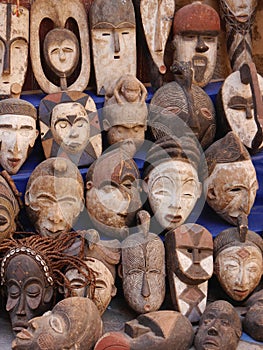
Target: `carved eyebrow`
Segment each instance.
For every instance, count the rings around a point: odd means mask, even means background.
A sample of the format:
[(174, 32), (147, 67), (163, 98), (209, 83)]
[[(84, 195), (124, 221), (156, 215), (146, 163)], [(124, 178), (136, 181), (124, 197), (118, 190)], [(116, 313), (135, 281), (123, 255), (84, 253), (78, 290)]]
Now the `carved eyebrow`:
[(33, 127), (29, 125), (21, 125), (20, 129), (33, 130)]
[(44, 198), (50, 200), (54, 202), (56, 202), (56, 198), (50, 194), (44, 193), (39, 193), (41, 194), (37, 195), (37, 199), (42, 198)]
[(228, 103), (228, 107), (234, 109), (244, 109), (248, 104), (252, 104), (252, 99), (251, 97), (247, 99), (241, 96), (233, 96)]
[(11, 124), (0, 124), (0, 128), (12, 129), (13, 127), (13, 125)]
[(86, 122), (87, 124), (89, 122), (88, 119), (82, 116), (78, 116), (80, 117), (77, 117), (74, 121), (75, 124), (76, 122), (81, 120), (82, 121)]

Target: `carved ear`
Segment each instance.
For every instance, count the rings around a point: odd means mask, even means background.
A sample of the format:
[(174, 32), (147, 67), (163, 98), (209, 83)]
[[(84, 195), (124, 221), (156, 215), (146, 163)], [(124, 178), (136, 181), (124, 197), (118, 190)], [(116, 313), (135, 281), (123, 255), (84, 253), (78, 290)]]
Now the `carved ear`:
[(197, 195), (199, 199), (202, 193), (202, 184), (200, 181), (198, 184), (197, 191)]
[(53, 296), (54, 292), (54, 290), (52, 286), (47, 286), (49, 287), (45, 288), (44, 293), (44, 303), (50, 303), (51, 300)]
[(213, 188), (209, 188), (207, 192), (207, 198), (211, 200), (212, 200), (216, 199), (216, 195)]
[(86, 184), (86, 190), (90, 190), (93, 186), (93, 182), (91, 181), (87, 181)]
[(103, 123), (102, 121), (103, 125), (103, 128), (106, 132), (107, 131), (111, 128), (111, 125), (107, 119), (103, 119)]
[(118, 267), (117, 272), (118, 270), (118, 274), (121, 279), (123, 279), (123, 273), (122, 269), (122, 265), (121, 263)]
[(117, 291), (117, 289), (115, 285), (112, 285), (112, 287), (111, 296), (114, 297), (116, 295)]
[(26, 191), (24, 197), (25, 205), (28, 206), (29, 206), (30, 202), (30, 195), (29, 191)]
[(149, 193), (148, 184), (148, 177), (146, 177), (142, 182), (142, 187), (144, 191), (144, 192), (148, 194)]

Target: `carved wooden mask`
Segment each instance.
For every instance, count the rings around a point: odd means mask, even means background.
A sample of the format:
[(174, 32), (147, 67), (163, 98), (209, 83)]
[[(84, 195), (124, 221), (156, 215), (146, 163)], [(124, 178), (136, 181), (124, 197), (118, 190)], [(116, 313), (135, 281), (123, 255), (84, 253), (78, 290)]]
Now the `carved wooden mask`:
[(144, 141), (145, 131), (147, 128), (147, 120), (148, 110), (145, 101), (147, 95), (147, 91), (143, 84), (135, 77), (129, 74), (126, 74), (119, 79), (113, 91), (113, 95), (109, 99), (105, 101), (103, 109), (103, 125), (104, 129), (107, 133), (107, 138), (110, 145), (116, 144), (132, 138), (135, 145), (135, 151), (137, 151), (142, 145)]
[(262, 276), (263, 262), (263, 240), (259, 235), (252, 231), (248, 231), (244, 243), (241, 239), (237, 228), (233, 228), (221, 232), (214, 240), (214, 245), (215, 265), (214, 270), (220, 284), (224, 290), (233, 300), (242, 301), (256, 288), (260, 281)]
[(237, 226), (237, 217), (244, 212), (248, 216), (254, 203), (258, 184), (256, 176), (256, 172), (249, 155), (247, 151), (239, 139), (234, 133), (230, 132), (223, 138), (219, 140), (209, 147), (205, 153), (207, 161), (209, 173), (204, 182), (204, 192), (206, 196), (207, 203), (213, 208), (215, 212), (228, 222)]
[(190, 62), (193, 70), (193, 82), (202, 87), (208, 84), (212, 77), (216, 66), (218, 36), (220, 31), (220, 18), (216, 10), (215, 10), (210, 6), (197, 1), (184, 6), (175, 13), (173, 24), (173, 39), (176, 48), (175, 55), (177, 60), (183, 62)]
[(77, 297), (70, 297), (58, 302), (53, 309), (42, 316), (31, 320), (27, 329), (20, 332), (12, 344), (12, 348), (18, 350), (29, 349), (39, 349), (62, 350), (66, 348), (70, 350), (78, 349), (81, 350), (91, 350), (101, 335), (102, 331), (102, 322), (98, 311), (94, 303), (87, 298)]
[(157, 1), (153, 2), (148, 0), (141, 0), (140, 3), (140, 12), (144, 31), (148, 47), (153, 60), (158, 69), (161, 74), (165, 74), (167, 69), (164, 62), (164, 54), (165, 48), (168, 38), (172, 24), (174, 14), (175, 6), (175, 2), (172, 0), (165, 0)]
[(5, 170), (0, 173), (0, 243), (6, 238), (10, 237), (11, 233), (16, 232), (16, 222), (20, 209), (20, 202), (19, 193), (15, 186), (14, 182)]
[(69, 91), (48, 95), (41, 100), (39, 110), (41, 137), (43, 147), (46, 158), (58, 156), (69, 158), (75, 164), (79, 166), (86, 166), (90, 164), (99, 157), (102, 151), (102, 144), (99, 120), (95, 103), (91, 97), (85, 93)]
[(95, 72), (97, 88), (97, 94), (104, 95), (113, 84), (123, 75), (128, 73), (136, 76), (136, 48), (135, 15), (133, 5), (131, 0), (117, 0), (110, 2), (106, 0), (94, 0), (89, 11), (89, 17), (91, 32), (92, 49)]
[(27, 211), (32, 223), (39, 234), (43, 236), (51, 236), (55, 237), (60, 233), (64, 231), (69, 232), (77, 219), (84, 206), (84, 187), (82, 177), (77, 167), (71, 161), (64, 158), (57, 157), (48, 159), (39, 164), (32, 173), (27, 184), (25, 196), (25, 202)]
[(203, 350), (213, 345), (214, 348), (221, 349), (236, 350), (242, 331), (242, 326), (237, 312), (231, 304), (226, 301), (222, 300), (218, 300), (208, 305), (200, 320), (199, 324), (199, 328), (195, 336), (194, 343), (196, 350)]
[(34, 317), (42, 314), (52, 306), (54, 290), (53, 289), (53, 282), (45, 276), (45, 271), (47, 272), (48, 266), (46, 261), (39, 255), (35, 255), (28, 253), (24, 253), (21, 249), (15, 253), (15, 249), (9, 252), (4, 258), (1, 266), (5, 273), (1, 278), (5, 277), (3, 282), (7, 290), (7, 298), (6, 309), (9, 313), (13, 331), (15, 334), (27, 327), (28, 321)]
[(0, 75), (0, 95), (5, 95), (10, 96), (12, 92), (12, 84), (18, 84), (21, 91), (24, 82), (27, 69), (28, 59), (29, 29), (29, 10), (23, 7), (19, 7), (17, 12), (16, 5), (0, 3)]
[[(136, 213), (141, 208), (140, 189), (138, 182), (140, 176), (138, 168), (136, 164), (122, 147), (105, 153), (94, 162), (87, 172), (86, 181), (86, 205), (88, 213), (95, 227), (99, 232), (112, 238), (116, 238), (121, 240), (127, 236), (128, 227), (133, 225)], [(130, 142), (127, 142), (127, 147), (130, 148)]]
[[(89, 34), (88, 29), (87, 17), (84, 5), (81, 0), (63, 0), (59, 2), (52, 0), (36, 0), (31, 7), (30, 34), (31, 46), (30, 44), (30, 51), (32, 66), (35, 78), (43, 91), (50, 94), (64, 90), (79, 91), (83, 91), (88, 85), (90, 70)], [(43, 63), (45, 62), (43, 52), (52, 71), (51, 73)], [(43, 30), (43, 37), (40, 36)], [(51, 29), (51, 34), (47, 28)], [(72, 32), (70, 35), (67, 30)], [(81, 57), (77, 56), (80, 52)], [(78, 66), (75, 65), (79, 62)]]
[(263, 133), (262, 129), (263, 119), (263, 104), (262, 100), (263, 92), (263, 78), (253, 70), (247, 73), (246, 75), (244, 70), (239, 70), (230, 74), (225, 80), (218, 95), (218, 117), (219, 125), (222, 130), (231, 131), (237, 134), (240, 139), (245, 146), (252, 151), (256, 152), (263, 147)]
[[(114, 284), (115, 282), (112, 275), (110, 270), (99, 260), (94, 258), (89, 258), (85, 260), (86, 265), (92, 269), (95, 273), (96, 277), (95, 292), (93, 299), (92, 299), (96, 305), (101, 315), (104, 313), (110, 302), (112, 298), (116, 294), (117, 290)], [(77, 269), (70, 268), (65, 274), (73, 288), (71, 291), (70, 296), (87, 297), (91, 298), (89, 290), (89, 286), (83, 275), (79, 273)]]
[(15, 98), (10, 98), (5, 100), (0, 101), (0, 160), (1, 166), (11, 174), (16, 174), (27, 159), (29, 152), (34, 145), (38, 134), (36, 127), (37, 112), (35, 107), (31, 103)]
[(206, 306), (207, 292), (207, 280), (211, 278), (213, 271), (213, 244), (212, 235), (202, 226), (195, 224), (185, 224), (167, 233), (165, 237), (166, 259), (169, 283), (171, 296), (174, 307), (184, 315), (188, 317), (191, 322), (195, 322), (199, 320)]
[[(154, 94), (150, 103), (150, 107), (148, 119), (149, 128), (153, 136), (154, 140), (156, 140), (167, 135), (180, 137), (183, 135), (192, 133), (192, 137), (196, 137), (203, 149), (207, 148), (213, 141), (215, 136), (216, 126), (215, 110), (212, 102), (209, 96), (198, 86), (192, 84), (190, 88), (185, 87), (183, 83), (174, 81), (166, 84), (158, 89)], [(183, 73), (184, 81), (186, 82), (188, 78)]]
[(144, 237), (141, 232), (128, 236), (122, 243), (122, 262), (120, 274), (123, 280), (123, 288), (125, 300), (126, 300), (130, 307), (138, 313), (145, 313), (158, 310), (163, 302), (165, 294), (165, 266), (164, 247), (162, 241), (157, 235), (150, 233)]

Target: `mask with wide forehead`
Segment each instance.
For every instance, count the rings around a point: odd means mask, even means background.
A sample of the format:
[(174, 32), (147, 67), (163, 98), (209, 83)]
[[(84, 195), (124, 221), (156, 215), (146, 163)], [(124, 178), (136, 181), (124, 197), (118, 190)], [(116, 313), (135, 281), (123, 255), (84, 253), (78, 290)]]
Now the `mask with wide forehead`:
[(19, 12), (17, 17), (16, 12), (16, 5), (12, 5), (11, 3), (6, 4), (0, 3), (0, 24), (1, 22), (0, 32), (0, 95), (10, 96), (12, 94), (14, 86), (17, 85), (19, 91), (21, 92), (25, 79), (27, 69), (28, 59), (29, 26), (29, 11), (23, 7), (19, 7)]
[(39, 108), (40, 125), (41, 133), (41, 140), (46, 158), (61, 156), (69, 159), (78, 166), (88, 165), (98, 158), (102, 151), (102, 146), (101, 133), (96, 106), (94, 100), (87, 94), (73, 91), (47, 95), (41, 100)]
[(242, 326), (237, 312), (231, 304), (224, 300), (221, 300), (210, 303), (207, 307), (201, 318), (199, 324), (199, 328), (195, 337), (194, 342), (196, 350), (202, 350), (210, 346), (210, 344), (217, 344), (217, 349), (224, 349), (233, 350), (237, 349), (237, 347), (242, 331)]
[(35, 107), (31, 103), (15, 98), (11, 98), (0, 101), (0, 163), (5, 170), (12, 175), (17, 173), (26, 160), (31, 149), (34, 145), (38, 134), (36, 127), (37, 112)]
[(214, 241), (215, 273), (223, 289), (233, 300), (242, 301), (256, 288), (260, 281), (262, 276), (263, 258), (263, 242), (261, 237), (253, 231), (248, 231), (247, 226), (247, 221), (245, 226), (240, 221), (239, 228), (234, 228), (223, 231), (216, 237)]
[(84, 187), (82, 177), (77, 167), (71, 161), (64, 158), (57, 157), (48, 159), (39, 164), (32, 173), (27, 184), (25, 196), (25, 201), (27, 212), (31, 221), (38, 233), (44, 236), (56, 236), (63, 231), (67, 232), (71, 230), (79, 215), (83, 208), (84, 202)]
[(177, 60), (181, 62), (190, 62), (193, 73), (193, 82), (202, 87), (208, 84), (212, 78), (216, 65), (218, 36), (220, 31), (220, 19), (218, 13), (210, 6), (195, 0), (192, 4), (186, 5), (179, 9), (175, 14), (173, 24), (173, 39), (176, 48), (175, 55)]
[(89, 17), (91, 32), (92, 49), (95, 72), (97, 87), (97, 94), (104, 95), (113, 83), (117, 81), (121, 76), (128, 73), (136, 76), (136, 48), (135, 15), (133, 5), (131, 0), (121, 1), (123, 0), (110, 1), (102, 0), (93, 1), (89, 11)]
[(207, 149), (205, 153), (208, 169), (208, 176), (204, 182), (204, 191), (207, 202), (212, 209), (225, 220), (234, 225), (237, 225), (237, 217), (242, 213), (249, 214), (254, 202), (258, 185), (255, 169), (253, 165), (249, 154), (237, 136), (233, 132), (229, 132), (226, 136), (216, 142)]
[(90, 299), (79, 297), (70, 297), (59, 302), (54, 306), (53, 310), (40, 317), (34, 318), (30, 321), (27, 330), (19, 333), (12, 344), (12, 348), (18, 350), (29, 349), (40, 349), (40, 344), (51, 350), (61, 350), (66, 348), (72, 350), (77, 348), (80, 350), (91, 349), (102, 334), (102, 322), (95, 304)]
[[(128, 234), (128, 227), (133, 225), (135, 214), (141, 206), (141, 202), (139, 194), (140, 189), (138, 182), (140, 176), (138, 168), (136, 164), (130, 156), (123, 148), (118, 148), (105, 153), (90, 167), (86, 177), (86, 205), (88, 213), (95, 227), (102, 233), (113, 238), (123, 239)], [(128, 141), (128, 146), (131, 144)]]

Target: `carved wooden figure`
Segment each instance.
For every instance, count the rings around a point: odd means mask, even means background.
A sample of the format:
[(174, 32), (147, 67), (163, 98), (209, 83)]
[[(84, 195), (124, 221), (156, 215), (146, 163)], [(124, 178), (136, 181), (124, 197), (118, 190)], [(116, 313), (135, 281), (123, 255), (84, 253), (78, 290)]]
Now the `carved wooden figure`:
[(5, 170), (0, 173), (0, 244), (6, 238), (8, 238), (16, 231), (19, 212), (22, 206), (21, 193), (19, 193), (12, 178), (8, 174)]
[(192, 133), (192, 137), (196, 137), (204, 149), (208, 147), (213, 141), (215, 135), (216, 127), (215, 110), (212, 102), (210, 98), (201, 87), (192, 84), (192, 70), (189, 62), (181, 62), (175, 61), (171, 69), (174, 74), (175, 81), (166, 84), (158, 89), (154, 94), (150, 104), (149, 117), (149, 128), (155, 140), (167, 135), (180, 137)]
[(245, 224), (241, 219), (244, 215), (239, 216), (239, 228), (233, 228), (222, 231), (214, 240), (214, 272), (220, 284), (226, 293), (234, 300), (241, 301), (248, 297), (260, 282), (262, 276), (263, 262), (263, 240), (257, 233), (248, 230), (246, 219)]
[(217, 49), (218, 37), (220, 30), (220, 18), (216, 10), (215, 10), (210, 6), (199, 1), (195, 1), (192, 3), (184, 6), (175, 13), (173, 24), (173, 41), (175, 45), (175, 57), (177, 61), (184, 62), (189, 62), (193, 71), (193, 82), (202, 87), (208, 84), (212, 77), (215, 69), (217, 56)]
[(147, 211), (140, 211), (138, 214), (140, 226), (140, 232), (131, 235), (122, 242), (122, 260), (119, 272), (122, 282), (125, 299), (129, 306), (138, 313), (145, 313), (158, 310), (163, 302), (165, 295), (165, 256), (164, 247), (161, 239), (155, 234), (149, 232), (150, 216)]
[(132, 139), (136, 147), (136, 151), (140, 148), (144, 141), (144, 135), (147, 128), (147, 121), (148, 109), (145, 100), (147, 95), (147, 91), (143, 84), (135, 77), (129, 74), (126, 74), (119, 79), (113, 91), (113, 95), (109, 99), (105, 101), (103, 109), (103, 125), (104, 129), (107, 133), (107, 138), (110, 145), (116, 144), (124, 141), (128, 139)]
[(188, 137), (173, 139), (169, 137), (164, 137), (156, 142), (149, 150), (146, 159), (143, 176), (143, 188), (148, 197), (148, 201), (154, 216), (163, 229), (168, 230), (173, 229), (184, 223), (192, 211), (202, 191), (202, 186), (199, 181), (197, 168), (200, 161), (200, 151), (192, 138)]
[(220, 10), (222, 19), (224, 20), (226, 25), (227, 47), (229, 57), (232, 68), (235, 71), (241, 68), (244, 63), (249, 63), (252, 59), (252, 28), (255, 18), (256, 9), (258, 1), (256, 0), (247, 1), (239, 0), (219, 0)]
[(244, 331), (248, 334), (254, 339), (261, 342), (263, 341), (263, 291), (261, 288), (261, 290), (255, 293), (250, 296), (246, 303), (246, 305), (248, 308), (245, 317), (243, 321), (243, 325)]
[(204, 191), (207, 202), (212, 209), (226, 221), (233, 225), (237, 225), (237, 217), (244, 212), (248, 216), (254, 203), (258, 185), (255, 168), (252, 163), (251, 158), (248, 152), (241, 142), (237, 135), (230, 131), (226, 136), (217, 141), (208, 148), (205, 153), (207, 164), (208, 172), (204, 177)]
[(194, 343), (196, 350), (215, 349), (221, 349), (236, 350), (242, 333), (242, 326), (237, 312), (231, 304), (226, 301), (222, 300), (218, 300), (209, 304), (203, 314), (199, 323), (199, 327), (195, 336)]
[(115, 349), (126, 350), (142, 350), (146, 349), (157, 350), (188, 350), (192, 345), (194, 334), (192, 326), (188, 319), (178, 312), (169, 310), (163, 310), (161, 311), (157, 311), (138, 316), (138, 318), (125, 323), (125, 333), (119, 332), (113, 332), (105, 333), (98, 341), (95, 346), (94, 350), (111, 350)]
[(1, 3), (0, 6), (0, 77), (0, 95), (11, 96), (13, 92), (13, 90), (18, 88), (20, 93), (25, 80), (28, 62), (29, 29), (29, 11), (24, 7), (12, 5), (10, 0), (5, 3)]
[(87, 173), (86, 178), (86, 207), (90, 218), (95, 227), (100, 233), (109, 237), (121, 240), (129, 234), (129, 226), (133, 225), (136, 213), (141, 208), (140, 191), (140, 187), (138, 183), (140, 176), (138, 167), (129, 154), (130, 150), (133, 154), (134, 146), (133, 141), (126, 140), (120, 148), (112, 150), (103, 154), (92, 164)]
[(131, 0), (118, 0), (110, 2), (106, 0), (94, 0), (89, 11), (89, 19), (91, 32), (92, 52), (95, 71), (97, 90), (97, 94), (102, 95), (106, 94), (110, 88), (112, 84), (116, 83), (119, 78), (127, 73), (136, 76), (136, 50), (135, 15), (133, 5)]
[(68, 159), (59, 157), (55, 158), (50, 158), (40, 163), (31, 174), (28, 181), (25, 194), (25, 203), (28, 215), (37, 232), (43, 236), (50, 236), (55, 237), (62, 232), (69, 232), (72, 228), (84, 206), (84, 186), (81, 174), (76, 166)]
[[(64, 90), (83, 91), (88, 84), (90, 71), (89, 39), (87, 18), (85, 8), (81, 0), (63, 0), (59, 2), (52, 0), (35, 0), (31, 7), (30, 34), (30, 52), (33, 72), (38, 83), (43, 91), (50, 94)], [(51, 28), (46, 24), (51, 22), (53, 28), (50, 32), (45, 29), (44, 38), (40, 37), (41, 28)], [(51, 69), (52, 73), (47, 70)]]
[(164, 53), (166, 44), (168, 40), (169, 35), (172, 25), (175, 8), (175, 0), (159, 0), (155, 1), (143, 0), (140, 3), (140, 11), (142, 22), (144, 32), (149, 50), (153, 60), (158, 69), (159, 73), (165, 74), (167, 69), (164, 62)]
[(37, 112), (35, 107), (29, 102), (15, 98), (11, 98), (0, 101), (0, 165), (12, 175), (17, 173), (26, 160), (30, 151), (33, 147), (38, 134), (36, 127)]
[(90, 164), (99, 157), (102, 151), (102, 143), (99, 120), (95, 103), (93, 99), (87, 94), (73, 91), (63, 92), (48, 95), (40, 101), (39, 110), (41, 137), (43, 147), (46, 158), (58, 156), (68, 158), (78, 166), (86, 166)]
[(91, 350), (96, 342), (102, 334), (102, 321), (95, 305), (92, 301), (86, 298), (78, 297), (72, 297), (59, 301), (52, 310), (40, 317), (34, 318), (30, 321), (27, 329), (20, 332), (12, 343), (12, 350), (21, 350), (52, 349), (61, 350), (65, 349), (74, 350)]
[(263, 79), (257, 72), (254, 63), (244, 64), (239, 70), (232, 73), (226, 78), (222, 85), (217, 98), (218, 121), (219, 129), (223, 133), (230, 131), (236, 132), (242, 142), (249, 150), (252, 154), (263, 148), (263, 132), (262, 128), (263, 122), (263, 103), (262, 99), (263, 93)]
[(212, 277), (213, 271), (213, 241), (211, 233), (203, 227), (197, 224), (184, 224), (177, 228), (168, 232), (165, 237), (166, 260), (168, 276), (172, 301), (174, 308), (179, 311), (184, 315), (192, 322), (198, 322), (206, 307), (208, 287), (208, 280)]
[[(13, 237), (4, 241), (0, 247), (2, 256), (1, 261), (1, 283), (7, 296), (6, 307), (10, 317), (13, 331), (15, 334), (26, 328), (30, 319), (37, 316), (41, 315), (46, 311), (53, 307), (57, 297), (57, 288), (67, 280), (63, 272), (63, 268), (76, 266), (80, 271), (86, 265), (77, 257), (69, 256), (63, 252), (74, 242), (77, 235), (67, 235), (64, 233), (57, 238), (49, 237), (43, 237), (34, 234), (23, 238), (19, 238)], [(95, 276), (93, 270), (89, 269), (84, 274), (93, 286), (95, 282)]]

